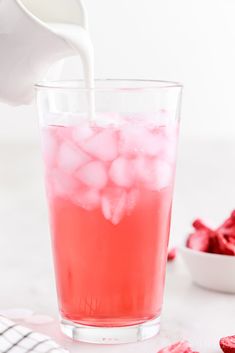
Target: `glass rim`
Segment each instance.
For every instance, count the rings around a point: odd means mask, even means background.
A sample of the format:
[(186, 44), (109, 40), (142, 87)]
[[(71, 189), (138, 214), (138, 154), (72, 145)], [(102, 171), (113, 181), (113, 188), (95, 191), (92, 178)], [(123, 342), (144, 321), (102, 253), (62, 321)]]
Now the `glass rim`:
[[(98, 92), (107, 91), (117, 91), (121, 92), (126, 91), (134, 91), (167, 89), (178, 88), (182, 89), (183, 85), (179, 82), (173, 81), (160, 80), (148, 79), (95, 79), (95, 83), (97, 83), (97, 86), (89, 88), (84, 86), (84, 79), (73, 79), (71, 80), (46, 80), (38, 82), (34, 86), (37, 90), (42, 89), (68, 90), (75, 90), (83, 92), (90, 91)], [(106, 84), (103, 87), (102, 84)], [(98, 85), (101, 84), (101, 86)]]

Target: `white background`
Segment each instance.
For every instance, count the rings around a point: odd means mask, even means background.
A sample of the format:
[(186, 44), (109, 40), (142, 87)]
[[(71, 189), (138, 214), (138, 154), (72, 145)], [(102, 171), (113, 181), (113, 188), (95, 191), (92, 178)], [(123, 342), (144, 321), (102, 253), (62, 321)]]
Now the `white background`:
[[(235, 137), (235, 20), (235, 2), (230, 0), (104, 0), (84, 0), (88, 11), (91, 35), (95, 49), (96, 77), (133, 78), (150, 78), (181, 81), (184, 85), (184, 100), (182, 114), (183, 120), (181, 137), (230, 138)], [(36, 140), (38, 135), (36, 113), (34, 107), (27, 107), (13, 108), (0, 104), (0, 139), (21, 140)], [(73, 58), (72, 62), (72, 72), (81, 77), (81, 66)]]

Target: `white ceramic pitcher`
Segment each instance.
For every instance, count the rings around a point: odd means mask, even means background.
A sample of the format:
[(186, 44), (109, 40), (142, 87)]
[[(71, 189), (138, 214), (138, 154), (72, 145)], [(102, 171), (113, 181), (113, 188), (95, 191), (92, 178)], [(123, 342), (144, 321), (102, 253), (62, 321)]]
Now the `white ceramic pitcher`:
[(77, 25), (87, 29), (87, 19), (84, 8), (81, 0), (0, 0), (0, 101), (13, 105), (29, 104), (32, 100), (34, 96), (34, 84), (45, 76), (49, 68), (57, 61), (69, 56), (77, 55), (77, 52), (71, 44), (64, 38), (50, 27), (50, 23), (67, 23)]

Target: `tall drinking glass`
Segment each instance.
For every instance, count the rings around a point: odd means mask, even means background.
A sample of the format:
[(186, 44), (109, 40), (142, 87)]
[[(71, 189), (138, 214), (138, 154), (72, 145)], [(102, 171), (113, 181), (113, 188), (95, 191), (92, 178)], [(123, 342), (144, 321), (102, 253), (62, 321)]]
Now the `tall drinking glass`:
[(140, 341), (158, 334), (162, 304), (171, 212), (181, 95), (182, 88), (180, 84), (171, 82), (132, 80), (128, 81), (118, 80), (98, 81), (95, 89), (90, 90), (83, 87), (83, 83), (78, 81), (47, 82), (37, 85), (37, 98), (41, 125), (43, 154), (45, 162), (47, 192), (48, 196), (52, 242), (62, 332), (76, 340), (98, 343), (122, 343)]

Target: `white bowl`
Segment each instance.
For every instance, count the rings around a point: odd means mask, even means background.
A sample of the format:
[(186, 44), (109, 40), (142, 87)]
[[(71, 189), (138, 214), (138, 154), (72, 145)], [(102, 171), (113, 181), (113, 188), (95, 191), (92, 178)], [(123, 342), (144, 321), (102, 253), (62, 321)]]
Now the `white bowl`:
[(205, 288), (212, 290), (229, 293), (235, 293), (235, 256), (221, 255), (202, 252), (193, 250), (184, 246), (179, 248), (179, 250), (185, 263), (187, 266), (192, 278), (193, 282)]

